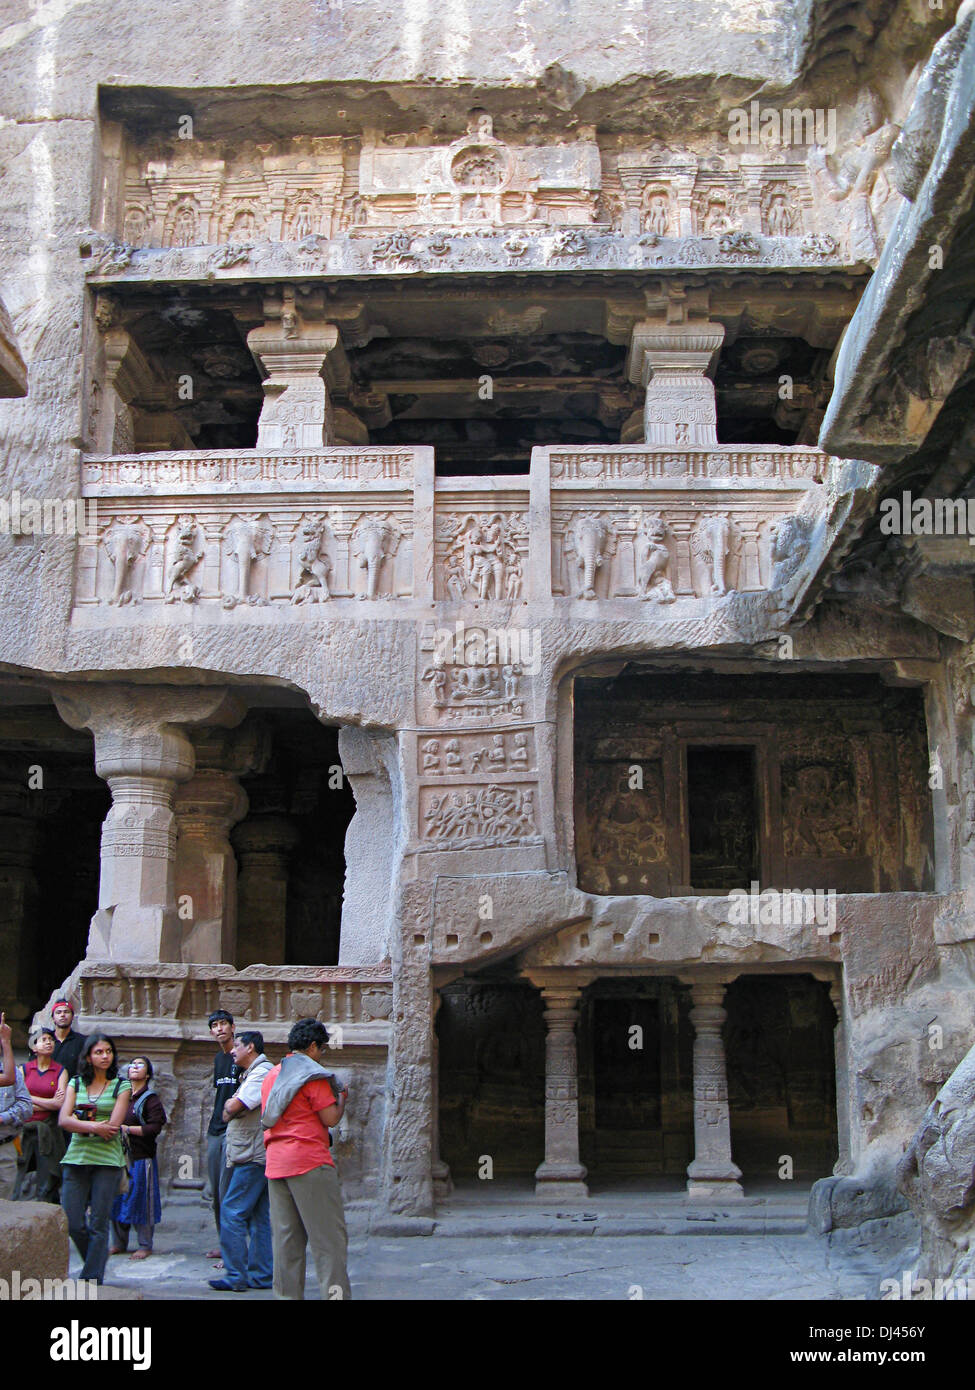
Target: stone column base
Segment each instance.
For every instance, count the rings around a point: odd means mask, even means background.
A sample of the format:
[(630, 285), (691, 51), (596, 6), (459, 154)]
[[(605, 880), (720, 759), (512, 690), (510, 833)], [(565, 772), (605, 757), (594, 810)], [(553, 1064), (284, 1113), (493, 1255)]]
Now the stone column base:
[(449, 1167), (443, 1160), (435, 1160), (432, 1165), (432, 1176), (434, 1199), (439, 1203), (449, 1198), (454, 1189)]
[(708, 1203), (720, 1203), (741, 1200), (745, 1196), (741, 1184), (735, 1178), (721, 1179), (698, 1179), (688, 1178), (687, 1183), (687, 1200)]
[(542, 1163), (536, 1170), (535, 1197), (550, 1201), (560, 1201), (568, 1199), (584, 1199), (589, 1197), (589, 1188), (584, 1180), (588, 1170), (581, 1164), (569, 1164), (561, 1165)]

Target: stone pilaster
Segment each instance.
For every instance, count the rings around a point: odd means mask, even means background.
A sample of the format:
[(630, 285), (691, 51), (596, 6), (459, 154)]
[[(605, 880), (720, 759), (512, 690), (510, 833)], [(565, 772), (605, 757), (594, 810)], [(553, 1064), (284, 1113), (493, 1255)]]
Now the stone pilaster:
[(237, 930), (237, 865), (229, 839), (230, 828), (245, 816), (248, 804), (246, 795), (233, 773), (215, 769), (200, 770), (178, 790), (175, 804), (179, 833), (176, 857), (176, 887), (182, 933), (181, 958), (185, 963), (235, 963)]
[(25, 1027), (30, 1014), (27, 1002), (33, 995), (38, 953), (43, 944), (37, 939), (38, 880), (36, 875), (40, 828), (29, 798), (44, 798), (47, 794), (39, 791), (31, 793), (22, 784), (4, 783), (0, 787), (0, 991), (7, 1022), (15, 1028), (15, 1043), (22, 1044), (21, 1025)]
[(440, 1106), (439, 1083), (439, 1040), (436, 1030), (436, 1017), (442, 1003), (442, 997), (437, 989), (433, 992), (432, 1027), (431, 1087), (432, 1093), (431, 1142), (432, 1161), (431, 1166), (434, 1200), (438, 1202), (446, 1200), (454, 1189), (449, 1167), (441, 1156), (439, 1144), (439, 1110)]
[(634, 325), (628, 364), (629, 380), (645, 388), (644, 421), (644, 441), (651, 445), (704, 446), (717, 445), (715, 386), (708, 375), (724, 339), (724, 325), (709, 320), (678, 322), (646, 320)]
[(579, 1159), (578, 1067), (576, 1029), (581, 991), (588, 979), (570, 981), (529, 976), (542, 990), (546, 1027), (545, 1132), (545, 1158), (536, 1171), (535, 1196), (548, 1200), (587, 1197), (586, 1169)]
[(721, 1030), (727, 1016), (723, 1004), (725, 984), (708, 982), (692, 984), (693, 1007), (689, 1015), (695, 1030), (693, 1063), (695, 1156), (687, 1170), (687, 1189), (689, 1198), (708, 1201), (736, 1199), (744, 1196), (740, 1182), (741, 1170), (732, 1162), (725, 1051)]
[(240, 864), (238, 891), (237, 969), (242, 969), (251, 964), (282, 965), (286, 963), (286, 940), (289, 857), (298, 842), (298, 832), (289, 817), (281, 814), (264, 814), (250, 817), (237, 826), (231, 836)]
[(336, 437), (329, 385), (347, 374), (348, 366), (339, 344), (339, 329), (333, 324), (308, 320), (296, 307), (293, 289), (285, 289), (281, 300), (265, 300), (266, 323), (248, 333), (247, 344), (265, 374), (264, 401), (259, 419), (257, 449), (306, 450), (331, 446)]
[(838, 1158), (833, 1170), (835, 1175), (845, 1175), (851, 1173), (853, 1167), (850, 1138), (850, 1097), (846, 1021), (845, 993), (842, 981), (831, 981), (829, 987), (830, 999), (836, 1011), (837, 1017), (834, 1032)]

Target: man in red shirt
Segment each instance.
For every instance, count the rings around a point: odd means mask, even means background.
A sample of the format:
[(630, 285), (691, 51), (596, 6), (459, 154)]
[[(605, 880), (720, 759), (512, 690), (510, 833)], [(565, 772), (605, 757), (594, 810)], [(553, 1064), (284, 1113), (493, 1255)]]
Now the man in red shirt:
[(345, 1110), (347, 1087), (336, 1096), (337, 1084), (319, 1063), (329, 1039), (325, 1026), (315, 1019), (301, 1019), (293, 1026), (288, 1037), (289, 1054), (266, 1075), (261, 1089), (273, 1252), (273, 1291), (277, 1299), (300, 1300), (304, 1298), (306, 1246), (310, 1242), (322, 1299), (346, 1299), (351, 1297), (346, 1266), (347, 1236), (338, 1174), (331, 1153), (328, 1129), (338, 1124)]

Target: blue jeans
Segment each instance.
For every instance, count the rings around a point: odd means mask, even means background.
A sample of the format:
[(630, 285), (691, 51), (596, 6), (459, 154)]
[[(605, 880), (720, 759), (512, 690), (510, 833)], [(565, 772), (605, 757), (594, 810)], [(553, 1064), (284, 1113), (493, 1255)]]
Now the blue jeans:
[(220, 1243), (226, 1281), (236, 1288), (271, 1287), (273, 1268), (268, 1187), (263, 1164), (247, 1163), (232, 1166), (228, 1185), (221, 1199), (220, 1214)]
[(79, 1278), (85, 1280), (93, 1279), (102, 1285), (108, 1254), (111, 1210), (118, 1190), (122, 1169), (116, 1166), (66, 1164), (62, 1166), (61, 1203), (67, 1215), (69, 1233), (84, 1261)]

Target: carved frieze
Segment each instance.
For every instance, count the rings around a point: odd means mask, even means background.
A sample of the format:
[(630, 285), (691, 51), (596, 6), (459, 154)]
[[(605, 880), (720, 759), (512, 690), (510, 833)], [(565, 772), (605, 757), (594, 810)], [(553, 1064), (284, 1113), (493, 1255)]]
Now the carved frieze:
[(518, 729), (491, 733), (465, 733), (447, 737), (425, 737), (420, 739), (418, 746), (417, 771), (424, 778), (482, 774), (497, 775), (508, 772), (523, 773), (536, 770), (535, 737), (532, 729)]
[(534, 784), (517, 785), (507, 783), (450, 788), (442, 791), (422, 786), (420, 792), (420, 838), (423, 843), (439, 849), (475, 849), (517, 844), (534, 845), (543, 843), (538, 827), (536, 802), (537, 790)]

